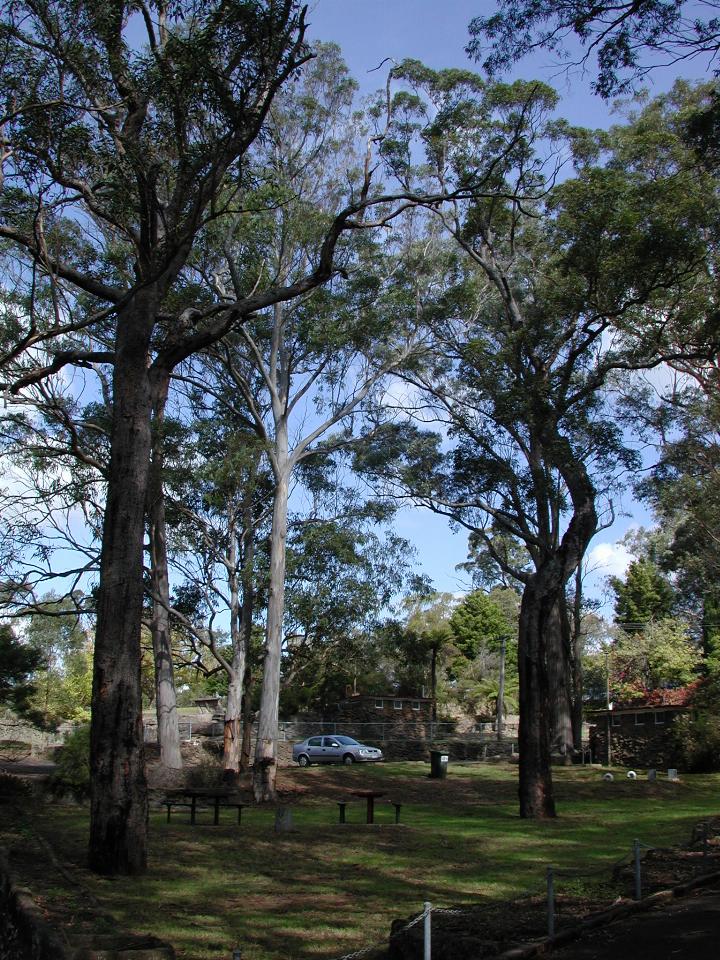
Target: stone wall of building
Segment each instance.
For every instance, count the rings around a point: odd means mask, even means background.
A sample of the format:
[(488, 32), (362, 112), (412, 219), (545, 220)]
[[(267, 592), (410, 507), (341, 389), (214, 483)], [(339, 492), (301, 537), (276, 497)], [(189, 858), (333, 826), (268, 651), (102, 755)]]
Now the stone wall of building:
[[(653, 714), (648, 714), (649, 722), (639, 726), (635, 724), (634, 714), (621, 717), (619, 725), (610, 726), (611, 750), (611, 762), (615, 765), (630, 767), (653, 768), (678, 768), (678, 762), (672, 735), (673, 722), (676, 714), (668, 714), (667, 723), (655, 724)], [(607, 745), (608, 726), (606, 721), (602, 721), (590, 728), (590, 744), (594, 762), (607, 763), (608, 750)]]

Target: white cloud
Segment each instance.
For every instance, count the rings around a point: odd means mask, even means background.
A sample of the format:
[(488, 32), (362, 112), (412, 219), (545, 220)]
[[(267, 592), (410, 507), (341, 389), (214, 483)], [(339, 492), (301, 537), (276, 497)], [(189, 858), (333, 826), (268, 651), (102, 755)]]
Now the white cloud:
[(596, 544), (590, 552), (587, 561), (587, 570), (604, 577), (612, 576), (624, 577), (630, 563), (635, 559), (625, 546), (618, 542)]

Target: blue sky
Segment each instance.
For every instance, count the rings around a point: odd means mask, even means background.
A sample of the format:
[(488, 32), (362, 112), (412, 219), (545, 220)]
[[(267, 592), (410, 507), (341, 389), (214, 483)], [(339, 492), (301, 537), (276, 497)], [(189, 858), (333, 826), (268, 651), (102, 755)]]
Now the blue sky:
[[(362, 93), (367, 94), (384, 85), (388, 65), (376, 70), (386, 58), (398, 61), (408, 58), (420, 59), (432, 68), (454, 67), (474, 67), (464, 51), (468, 38), (468, 25), (473, 16), (486, 15), (494, 11), (494, 3), (482, 0), (317, 0), (309, 10), (310, 38), (337, 42)], [(454, 568), (466, 559), (466, 536), (462, 531), (453, 535), (446, 520), (423, 510), (406, 509), (398, 518), (396, 526), (399, 534), (410, 540), (418, 550), (418, 567), (431, 577), (437, 589), (455, 592), (468, 589), (467, 579)], [(529, 78), (536, 77), (555, 86), (562, 98), (559, 113), (573, 123), (591, 127), (605, 127), (617, 121), (611, 106), (590, 93), (591, 76), (578, 69), (568, 73), (559, 62), (551, 62), (548, 54), (543, 53), (523, 61), (513, 75)], [(649, 524), (649, 516), (643, 506), (635, 503), (628, 491), (616, 507), (617, 519), (613, 527), (597, 535), (589, 556), (589, 566), (595, 571), (588, 577), (587, 586), (597, 596), (601, 596), (607, 575), (621, 575), (631, 558), (617, 541), (629, 527)], [(670, 86), (680, 71), (668, 68), (654, 71), (647, 79), (650, 94), (658, 94)], [(702, 78), (704, 63), (686, 63), (682, 75), (692, 79)]]

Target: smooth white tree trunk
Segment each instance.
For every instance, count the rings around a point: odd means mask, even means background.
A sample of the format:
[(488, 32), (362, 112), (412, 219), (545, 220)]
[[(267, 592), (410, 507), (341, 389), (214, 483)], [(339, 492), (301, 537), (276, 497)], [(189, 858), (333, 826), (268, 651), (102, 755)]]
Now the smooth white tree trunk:
[(284, 602), (289, 485), (291, 468), (288, 453), (288, 437), (286, 424), (281, 423), (276, 438), (277, 472), (274, 498), (270, 550), (270, 570), (265, 651), (262, 688), (253, 773), (253, 790), (257, 802), (274, 800), (277, 763), (277, 747)]

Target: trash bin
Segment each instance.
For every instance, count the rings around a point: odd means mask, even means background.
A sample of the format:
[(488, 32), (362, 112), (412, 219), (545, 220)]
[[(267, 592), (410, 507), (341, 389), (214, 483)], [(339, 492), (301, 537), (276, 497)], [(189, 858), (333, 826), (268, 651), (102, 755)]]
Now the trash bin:
[(431, 767), (430, 778), (446, 778), (449, 756), (447, 752), (440, 750), (430, 750), (430, 757)]

